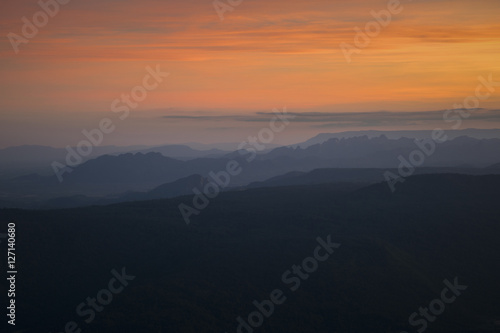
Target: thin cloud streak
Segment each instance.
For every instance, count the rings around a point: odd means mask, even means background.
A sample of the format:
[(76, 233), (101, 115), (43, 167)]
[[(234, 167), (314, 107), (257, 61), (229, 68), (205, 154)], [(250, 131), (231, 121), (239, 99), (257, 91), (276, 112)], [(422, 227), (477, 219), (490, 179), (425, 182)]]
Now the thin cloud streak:
[[(443, 114), (448, 110), (435, 110), (431, 111), (398, 112), (388, 111), (354, 112), (288, 112), (288, 114), (295, 116), (293, 123), (333, 123), (338, 124), (343, 123), (357, 126), (362, 124), (366, 125), (395, 124), (412, 124), (415, 122), (426, 122), (443, 121)], [(270, 118), (275, 114), (271, 112), (257, 112), (253, 115), (248, 116), (232, 115), (205, 115), (201, 116), (195, 115), (173, 115), (161, 116), (165, 119), (176, 120), (207, 121), (224, 121), (247, 122), (268, 122)], [(500, 121), (500, 110), (490, 110), (482, 108), (471, 110), (474, 115), (474, 120), (495, 121)], [(329, 126), (332, 124), (322, 124), (321, 127)]]

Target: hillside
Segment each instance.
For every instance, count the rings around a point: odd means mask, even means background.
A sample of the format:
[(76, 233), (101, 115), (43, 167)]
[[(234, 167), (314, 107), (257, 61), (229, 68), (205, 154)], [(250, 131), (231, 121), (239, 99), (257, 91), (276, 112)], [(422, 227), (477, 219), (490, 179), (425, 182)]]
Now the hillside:
[[(180, 203), (191, 204), (191, 196), (173, 199), (119, 204), (109, 206), (47, 211), (0, 210), (3, 221), (16, 221), (19, 240), (18, 259), (23, 268), (23, 278), (18, 281), (19, 317), (24, 318), (26, 332), (60, 331), (67, 321), (74, 320), (88, 332), (236, 332), (236, 316), (246, 316), (255, 309), (251, 302), (265, 300), (276, 287), (286, 291), (287, 300), (259, 327), (259, 332), (386, 332), (415, 331), (407, 322), (411, 314), (438, 297), (444, 287), (443, 280), (456, 278), (468, 288), (428, 328), (434, 332), (482, 332), (488, 330), (500, 311), (496, 297), (500, 292), (500, 254), (498, 209), (500, 176), (469, 176), (448, 174), (410, 177), (393, 196), (384, 183), (355, 190), (340, 189), (331, 184), (272, 188), (222, 193), (187, 226), (183, 221), (178, 209)], [(94, 295), (107, 284), (111, 270), (123, 268), (137, 278), (88, 325), (75, 315), (75, 307), (89, 296)], [(282, 281), (282, 273), (312, 254), (320, 236), (342, 245), (293, 293)]]

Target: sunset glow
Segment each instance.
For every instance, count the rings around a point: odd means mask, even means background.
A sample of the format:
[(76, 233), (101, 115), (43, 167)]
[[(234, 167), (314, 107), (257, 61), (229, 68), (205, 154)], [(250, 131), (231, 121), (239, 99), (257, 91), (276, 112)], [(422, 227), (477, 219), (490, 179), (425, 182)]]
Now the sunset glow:
[[(385, 110), (397, 112), (443, 110), (451, 107), (473, 93), (479, 76), (492, 74), (500, 82), (500, 24), (498, 20), (500, 4), (497, 0), (473, 1), (423, 1), (401, 2), (401, 10), (359, 54), (353, 54), (351, 63), (346, 62), (340, 43), (354, 43), (357, 27), (364, 29), (366, 23), (375, 20), (369, 12), (387, 9), (387, 1), (360, 1), (316, 0), (310, 1), (246, 0), (219, 19), (211, 1), (73, 1), (61, 6), (59, 12), (27, 43), (19, 45), (19, 53), (15, 53), (7, 35), (12, 32), (21, 36), (22, 16), (30, 19), (40, 8), (35, 0), (2, 4), (0, 33), (4, 36), (0, 45), (1, 102), (0, 109), (2, 137), (2, 146), (40, 142), (62, 146), (61, 138), (72, 140), (64, 131), (76, 132), (109, 111), (113, 100), (141, 82), (146, 67), (159, 65), (171, 75), (159, 88), (149, 93), (148, 97), (134, 112), (135, 125), (124, 125), (124, 136), (133, 126), (138, 134), (149, 122), (155, 135), (147, 142), (172, 141), (190, 141), (167, 124), (158, 124), (159, 117), (178, 114), (250, 115), (286, 105), (289, 109), (299, 112), (367, 112)], [(15, 126), (27, 118), (34, 122), (22, 123), (33, 130), (33, 137), (15, 135)], [(500, 108), (498, 92), (481, 104), (481, 108), (493, 110)], [(203, 132), (208, 141), (225, 139), (210, 134), (208, 123)], [(293, 133), (312, 133), (312, 128), (302, 126)], [(474, 123), (475, 127), (489, 127), (488, 122)], [(216, 126), (236, 128), (235, 122)], [(194, 125), (182, 121), (183, 131)], [(170, 134), (162, 138), (158, 134), (167, 129)], [(228, 139), (238, 141), (235, 131)], [(57, 139), (52, 135), (54, 130), (60, 132)]]

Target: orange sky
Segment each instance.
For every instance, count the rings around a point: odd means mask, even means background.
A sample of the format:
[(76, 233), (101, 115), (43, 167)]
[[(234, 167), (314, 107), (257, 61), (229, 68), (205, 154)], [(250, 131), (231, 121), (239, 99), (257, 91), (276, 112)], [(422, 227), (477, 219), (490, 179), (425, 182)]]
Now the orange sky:
[[(39, 142), (59, 146), (71, 144), (84, 126), (91, 126), (108, 113), (113, 100), (142, 82), (146, 66), (159, 66), (171, 75), (134, 110), (129, 122), (108, 143), (133, 143), (122, 139), (126, 135), (137, 135), (142, 131), (153, 133), (140, 143), (195, 141), (188, 138), (212, 141), (240, 141), (236, 122), (184, 122), (173, 125), (160, 117), (176, 114), (249, 115), (285, 106), (298, 112), (421, 111), (447, 109), (474, 93), (478, 76), (492, 74), (500, 82), (500, 4), (498, 0), (464, 1), (415, 0), (411, 2), (402, 1), (403, 12), (393, 15), (392, 22), (347, 64), (339, 43), (353, 43), (355, 26), (362, 28), (373, 19), (369, 12), (387, 9), (387, 1), (289, 0), (245, 0), (220, 20), (210, 0), (147, 0), (143, 1), (109, 0), (69, 1), (29, 43), (19, 45), (19, 54), (15, 53), (6, 35), (11, 32), (21, 35), (22, 17), (30, 18), (40, 9), (35, 0), (2, 3), (0, 33), (4, 36), (0, 44), (0, 96), (1, 146)], [(322, 124), (303, 123), (292, 131), (305, 137), (318, 131)], [(500, 96), (498, 92), (480, 104), (483, 109), (500, 109)], [(250, 132), (259, 126), (238, 123)], [(482, 121), (474, 126), (491, 127), (491, 122)], [(228, 135), (217, 134), (224, 129)]]

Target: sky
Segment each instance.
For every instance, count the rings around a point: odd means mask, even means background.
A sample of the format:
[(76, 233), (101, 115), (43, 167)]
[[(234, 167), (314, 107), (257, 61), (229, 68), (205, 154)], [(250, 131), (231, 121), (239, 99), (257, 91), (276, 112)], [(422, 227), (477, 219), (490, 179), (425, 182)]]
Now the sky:
[[(97, 128), (102, 119), (111, 118), (117, 129), (105, 136), (104, 144), (124, 145), (196, 142), (240, 142), (268, 125), (273, 108), (286, 109), (297, 116), (285, 132), (276, 135), (276, 144), (302, 141), (318, 133), (373, 129), (428, 129), (451, 126), (443, 122), (442, 115), (469, 96), (474, 96), (480, 76), (500, 82), (500, 4), (498, 0), (454, 1), (426, 0), (401, 1), (394, 13), (388, 10), (392, 2), (375, 0), (246, 0), (218, 1), (229, 9), (220, 16), (211, 0), (103, 0), (69, 1), (44, 22), (38, 0), (19, 0), (0, 4), (0, 148), (25, 144), (39, 144), (63, 147), (76, 144), (82, 137), (82, 130)], [(121, 120), (113, 110), (112, 103), (142, 84), (148, 72), (147, 67), (169, 73)], [(498, 128), (500, 117), (500, 86), (487, 98), (481, 101), (477, 111), (463, 123), (464, 128)], [(390, 13), (390, 21), (372, 31), (367, 44), (355, 43), (356, 31), (365, 30), (366, 25), (377, 27), (372, 13)], [(35, 16), (40, 24), (36, 33), (23, 28), (23, 18), (32, 23)], [(351, 44), (350, 63), (346, 58), (341, 45)], [(51, 4), (56, 0), (40, 0)]]

